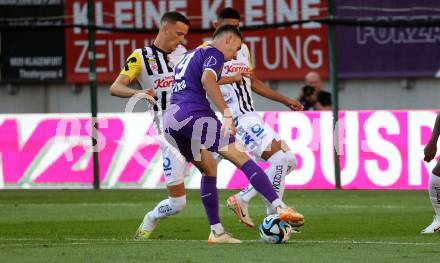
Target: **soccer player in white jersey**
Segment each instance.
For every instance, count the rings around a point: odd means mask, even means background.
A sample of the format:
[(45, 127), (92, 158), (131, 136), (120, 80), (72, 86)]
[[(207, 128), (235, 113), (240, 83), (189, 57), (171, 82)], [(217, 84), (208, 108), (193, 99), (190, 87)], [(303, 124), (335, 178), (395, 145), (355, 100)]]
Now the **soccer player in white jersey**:
[[(170, 145), (163, 136), (161, 128), (162, 126), (162, 112), (165, 111), (169, 104), (169, 100), (174, 73), (174, 67), (187, 50), (182, 45), (189, 28), (189, 20), (183, 15), (177, 12), (168, 12), (163, 15), (161, 19), (159, 32), (151, 45), (143, 48), (134, 50), (128, 58), (124, 67), (117, 78), (111, 86), (110, 91), (111, 95), (123, 98), (129, 98), (133, 96), (152, 99), (151, 96), (154, 96), (154, 109), (157, 114), (155, 120), (156, 125), (159, 136), (157, 137), (162, 151), (164, 173), (168, 194), (168, 198), (159, 202), (154, 209), (146, 213), (142, 222), (135, 234), (135, 239), (138, 240), (148, 239), (152, 232), (159, 222), (160, 219), (176, 214), (184, 209), (186, 202), (186, 197), (184, 183), (184, 178), (188, 171), (188, 163), (181, 154)], [(143, 90), (136, 90), (128, 87), (129, 84), (136, 79), (137, 79)]]
[[(255, 112), (255, 108), (253, 104), (252, 91), (264, 97), (281, 103), (293, 110), (303, 110), (302, 105), (296, 100), (288, 98), (273, 90), (262, 82), (253, 72), (249, 49), (245, 43), (243, 43), (235, 58), (225, 63), (223, 68), (222, 77), (219, 83), (223, 95), (226, 102), (233, 112), (235, 124), (237, 128), (237, 139), (244, 145), (245, 149), (256, 157), (268, 161), (271, 165), (266, 172), (273, 187), (282, 200), (285, 187), (285, 176), (291, 172), (296, 166), (296, 160), (294, 155), (290, 150), (286, 143), (282, 141), (278, 134), (267, 125), (264, 124), (262, 118)], [(254, 224), (250, 217), (248, 209), (248, 204), (252, 198), (257, 195), (257, 191), (250, 185), (246, 188), (227, 199), (228, 206), (235, 214), (239, 221), (249, 227), (254, 227)], [(240, 23), (240, 15), (237, 10), (229, 7), (220, 11), (215, 27), (218, 27), (226, 24), (233, 25), (238, 27)], [(273, 214), (277, 211), (269, 204), (267, 204), (267, 214)]]
[[(423, 234), (440, 233), (440, 161), (438, 161), (432, 172), (430, 176), (428, 188), (429, 197), (433, 208), (435, 213), (434, 219), (432, 223), (421, 232)], [(435, 123), (433, 131), (429, 142), (426, 146), (424, 150), (424, 161), (428, 162), (432, 161), (435, 157), (437, 152), (437, 143), (439, 138), (440, 132), (440, 114), (438, 114)]]

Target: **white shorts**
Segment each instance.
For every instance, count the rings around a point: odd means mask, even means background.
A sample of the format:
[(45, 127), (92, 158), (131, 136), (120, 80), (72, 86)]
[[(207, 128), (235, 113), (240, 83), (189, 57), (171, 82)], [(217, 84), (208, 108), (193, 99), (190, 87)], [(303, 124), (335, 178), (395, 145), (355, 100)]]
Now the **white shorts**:
[(165, 180), (167, 186), (180, 185), (178, 184), (184, 183), (185, 176), (189, 174), (189, 164), (181, 153), (177, 149), (167, 142), (163, 135), (159, 135), (157, 138), (159, 142), (162, 154), (163, 162), (163, 169)]
[(250, 153), (256, 157), (261, 158), (261, 156), (268, 146), (271, 145), (272, 141), (275, 140), (279, 141), (280, 137), (274, 130), (263, 122), (263, 120), (259, 114), (255, 112), (248, 112), (236, 118), (234, 118), (234, 122), (237, 129), (237, 132), (235, 136), (237, 141), (239, 141), (244, 147), (246, 151)]

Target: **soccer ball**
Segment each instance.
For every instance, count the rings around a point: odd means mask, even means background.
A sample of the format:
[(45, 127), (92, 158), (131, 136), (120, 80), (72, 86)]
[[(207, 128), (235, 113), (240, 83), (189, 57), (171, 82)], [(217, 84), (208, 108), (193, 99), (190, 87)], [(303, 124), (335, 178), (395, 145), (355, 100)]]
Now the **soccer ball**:
[(270, 215), (263, 219), (263, 221), (259, 227), (259, 232), (261, 237), (264, 242), (269, 243), (275, 244), (284, 243), (289, 240), (292, 233), (292, 226), (286, 222), (281, 221), (278, 215)]

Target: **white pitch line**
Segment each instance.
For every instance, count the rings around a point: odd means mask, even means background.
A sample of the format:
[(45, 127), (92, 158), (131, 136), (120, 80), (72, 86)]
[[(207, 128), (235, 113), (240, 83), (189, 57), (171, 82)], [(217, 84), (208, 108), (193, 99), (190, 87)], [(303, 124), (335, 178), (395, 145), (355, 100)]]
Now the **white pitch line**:
[(54, 240), (54, 239), (38, 238), (0, 238), (0, 241), (47, 241)]
[(23, 204), (19, 203), (21, 204), (0, 204), (0, 207), (5, 206), (16, 206), (20, 207), (29, 206), (82, 206), (86, 207), (93, 206), (112, 207), (131, 206), (135, 207), (136, 206), (145, 206), (144, 204), (130, 203), (114, 203), (116, 204), (108, 203), (27, 203)]
[(356, 205), (344, 204), (324, 205), (310, 205), (304, 204), (306, 205), (300, 205), (297, 207), (308, 207), (317, 208), (328, 207), (332, 208), (353, 209), (360, 209), (369, 208), (388, 209), (431, 209), (431, 207), (427, 206), (411, 206), (391, 205)]
[(326, 244), (359, 244), (363, 245), (367, 244), (380, 245), (410, 245), (415, 246), (432, 245), (439, 246), (440, 242), (437, 243), (433, 242), (406, 242), (384, 241), (368, 241), (346, 240), (291, 240), (288, 242), (295, 243), (304, 243), (321, 244), (319, 243)]
[[(390, 205), (356, 205), (344, 204), (322, 205), (316, 205), (303, 204), (295, 206), (298, 208), (328, 208), (351, 209), (369, 209), (373, 208), (380, 209), (433, 209), (428, 206), (412, 206)], [(0, 204), (0, 207), (15, 206), (25, 207), (28, 206), (79, 206), (90, 207), (94, 206), (98, 207), (102, 206), (103, 207), (146, 207), (146, 204), (130, 203), (75, 203), (67, 203), (63, 204), (59, 203), (27, 203), (25, 204)], [(189, 207), (201, 207), (201, 204), (192, 203), (185, 206)], [(266, 205), (251, 205), (251, 207), (260, 208), (264, 208)], [(220, 204), (219, 206), (222, 208), (226, 207), (226, 205)]]
[[(53, 242), (49, 245), (57, 246), (62, 245), (82, 245), (105, 244), (126, 243), (130, 244), (145, 243), (189, 243), (187, 242), (196, 243), (206, 243), (208, 240), (164, 240), (154, 239), (142, 241), (136, 241), (128, 239), (108, 239), (68, 238), (62, 240), (46, 239), (24, 238), (14, 238), (10, 239), (6, 238), (0, 238), (0, 241), (42, 241)], [(308, 244), (338, 244), (369, 245), (383, 245), (400, 246), (404, 245), (415, 246), (439, 246), (440, 242), (437, 243), (433, 242), (412, 242), (380, 241), (371, 241), (349, 240), (290, 240), (289, 243)], [(13, 246), (36, 245), (45, 245), (41, 243), (7, 243), (5, 244), (0, 244), (0, 246)], [(245, 243), (262, 243), (262, 241), (258, 240), (241, 240)], [(53, 243), (59, 241), (72, 241), (72, 243)]]

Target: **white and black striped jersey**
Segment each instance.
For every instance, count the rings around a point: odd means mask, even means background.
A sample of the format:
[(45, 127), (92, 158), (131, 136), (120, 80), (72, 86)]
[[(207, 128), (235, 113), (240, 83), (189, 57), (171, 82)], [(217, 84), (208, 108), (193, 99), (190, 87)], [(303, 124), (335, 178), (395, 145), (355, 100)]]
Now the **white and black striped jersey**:
[[(235, 117), (241, 116), (246, 113), (255, 111), (254, 106), (251, 87), (251, 79), (247, 77), (242, 77), (242, 83), (238, 82), (230, 84), (220, 85), (220, 88), (224, 99), (228, 106), (232, 110)], [(242, 72), (251, 73), (253, 69), (251, 61), (251, 56), (247, 45), (243, 43), (240, 50), (237, 53), (236, 58), (224, 63), (222, 74), (222, 76), (233, 76), (237, 74), (237, 72)], [(210, 41), (205, 41), (201, 46), (209, 45)]]
[[(134, 50), (128, 58), (124, 67), (119, 74), (127, 75), (131, 82), (135, 77), (143, 89), (154, 89), (156, 96), (157, 104), (153, 107), (160, 117), (162, 116), (162, 111), (166, 109), (169, 105), (170, 94), (174, 76), (174, 67), (187, 50), (180, 44), (176, 49), (176, 50), (170, 53), (162, 50), (154, 45)], [(161, 127), (159, 122), (158, 123), (158, 128)], [(156, 120), (160, 122), (162, 120)]]

